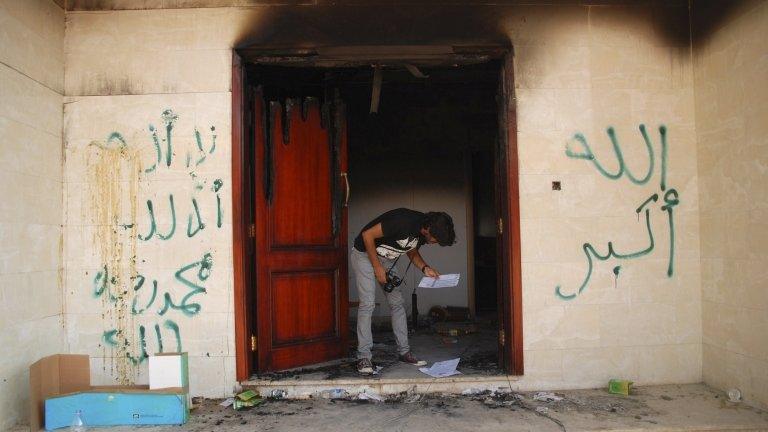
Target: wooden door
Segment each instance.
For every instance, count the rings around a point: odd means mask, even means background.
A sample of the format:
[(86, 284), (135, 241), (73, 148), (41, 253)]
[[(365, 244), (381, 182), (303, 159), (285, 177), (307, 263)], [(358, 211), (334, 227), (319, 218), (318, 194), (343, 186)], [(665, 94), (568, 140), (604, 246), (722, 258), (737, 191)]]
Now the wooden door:
[(339, 358), (347, 355), (347, 325), (348, 293), (347, 288), (346, 187), (346, 128), (343, 105), (337, 96), (323, 102), (316, 98), (271, 100), (260, 87), (256, 92), (255, 105), (256, 181), (255, 196), (256, 278), (257, 368), (260, 372), (286, 369)]
[(503, 59), (500, 74), (498, 107), (499, 117), (499, 137), (495, 155), (497, 234), (497, 290), (499, 321), (499, 363), (510, 374), (523, 375), (521, 261), (520, 257), (521, 245), (520, 241), (519, 180), (516, 121), (516, 106), (514, 92), (514, 78), (513, 57), (510, 53)]

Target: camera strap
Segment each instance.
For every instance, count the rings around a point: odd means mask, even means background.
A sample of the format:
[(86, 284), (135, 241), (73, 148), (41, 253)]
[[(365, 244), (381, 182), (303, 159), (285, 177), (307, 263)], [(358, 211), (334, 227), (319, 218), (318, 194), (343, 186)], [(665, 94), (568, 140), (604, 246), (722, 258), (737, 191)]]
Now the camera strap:
[[(387, 271), (388, 274), (395, 266), (398, 261), (402, 255), (401, 253), (394, 261), (390, 267)], [(409, 263), (403, 275), (403, 281), (405, 284), (405, 277), (410, 268), (413, 262), (409, 260)]]
[(398, 261), (402, 255), (398, 255), (398, 256), (394, 261), (390, 267), (391, 268), (387, 269), (387, 273), (389, 273), (395, 266)]

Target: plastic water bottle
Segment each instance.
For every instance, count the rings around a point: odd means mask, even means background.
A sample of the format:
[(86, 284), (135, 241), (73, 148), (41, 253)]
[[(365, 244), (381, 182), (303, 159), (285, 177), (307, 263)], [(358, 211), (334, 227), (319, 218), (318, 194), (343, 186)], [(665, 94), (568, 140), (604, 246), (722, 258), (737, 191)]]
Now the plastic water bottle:
[(70, 432), (86, 432), (87, 428), (82, 418), (82, 412), (79, 410), (76, 412), (70, 427)]

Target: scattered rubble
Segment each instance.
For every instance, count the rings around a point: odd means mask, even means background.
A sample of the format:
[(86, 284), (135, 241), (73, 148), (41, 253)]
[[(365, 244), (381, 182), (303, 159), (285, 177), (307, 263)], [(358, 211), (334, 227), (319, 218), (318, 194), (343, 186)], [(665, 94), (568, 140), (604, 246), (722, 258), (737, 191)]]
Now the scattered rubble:
[(562, 397), (550, 392), (539, 392), (533, 395), (533, 399), (537, 401), (550, 402), (556, 402), (560, 401), (564, 398)]
[[(309, 400), (277, 399), (263, 398), (264, 404), (241, 411), (233, 411), (231, 407), (218, 406), (223, 400), (203, 400), (193, 413), (189, 423), (180, 430), (194, 432), (205, 432), (217, 430), (232, 430), (238, 432), (258, 430), (283, 432), (305, 430), (309, 424), (313, 430), (338, 430), (340, 420), (368, 422), (371, 430), (460, 430), (468, 424), (488, 419), (491, 424), (505, 425), (505, 429), (487, 429), (492, 430), (509, 430), (509, 424), (531, 425), (529, 430), (569, 430), (588, 419), (589, 423), (607, 430), (644, 429), (651, 425), (678, 426), (682, 420), (700, 428), (713, 422), (724, 425), (741, 424), (739, 419), (750, 418), (752, 430), (761, 430), (768, 426), (768, 412), (750, 408), (743, 404), (728, 404), (725, 394), (700, 385), (644, 387), (629, 396), (613, 395), (604, 390), (573, 390), (553, 392), (516, 392), (509, 387), (497, 388), (476, 388), (461, 394), (416, 393), (417, 387), (392, 395), (379, 394), (369, 388), (359, 392), (329, 392), (327, 396), (344, 396), (337, 398), (315, 397)], [(163, 429), (152, 429), (147, 432), (163, 432)]]

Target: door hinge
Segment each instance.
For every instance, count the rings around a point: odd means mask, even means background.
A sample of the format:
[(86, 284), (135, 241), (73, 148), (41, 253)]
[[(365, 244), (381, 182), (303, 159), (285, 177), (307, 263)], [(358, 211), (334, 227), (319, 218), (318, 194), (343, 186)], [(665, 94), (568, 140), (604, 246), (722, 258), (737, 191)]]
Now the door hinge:
[(255, 238), (256, 233), (256, 229), (255, 224), (251, 224), (248, 229), (249, 237), (254, 238)]
[(257, 336), (255, 335), (251, 335), (251, 350), (252, 352), (256, 352), (258, 348), (257, 341)]
[(500, 329), (499, 332), (499, 343), (501, 346), (505, 346), (505, 333), (504, 329)]
[(498, 234), (501, 235), (503, 234), (503, 219), (499, 217), (497, 226), (498, 228)]

